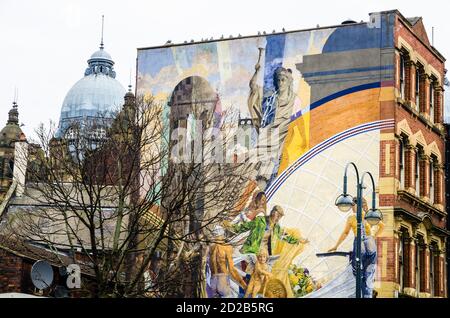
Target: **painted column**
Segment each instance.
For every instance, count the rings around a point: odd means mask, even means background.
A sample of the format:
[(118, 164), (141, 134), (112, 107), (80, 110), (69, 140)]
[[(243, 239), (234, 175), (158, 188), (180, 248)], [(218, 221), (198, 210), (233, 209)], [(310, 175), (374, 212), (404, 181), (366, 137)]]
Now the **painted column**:
[(405, 101), (410, 102), (412, 101), (412, 88), (415, 87), (411, 84), (414, 77), (413, 69), (415, 72), (415, 66), (414, 68), (413, 63), (411, 60), (407, 60), (405, 64)]
[(415, 172), (413, 168), (414, 166), (415, 168), (415, 151), (416, 151), (414, 146), (410, 144), (408, 144), (405, 151), (405, 184), (405, 189), (409, 192), (413, 194), (415, 193), (415, 175), (414, 177)]
[(420, 269), (419, 278), (420, 276), (419, 287), (419, 297), (429, 297), (429, 247), (427, 244), (423, 243), (424, 244), (419, 243), (420, 248), (419, 252), (420, 250), (419, 256), (421, 265), (419, 271)]
[(441, 282), (441, 278), (442, 274), (441, 269), (441, 261), (440, 257), (441, 251), (437, 249), (433, 251), (434, 254), (432, 255), (433, 259), (433, 263), (434, 277), (433, 276), (434, 283), (433, 281), (434, 289), (434, 297), (440, 297), (441, 295), (441, 287), (442, 289)]
[(442, 207), (443, 202), (442, 198), (443, 190), (442, 192), (443, 185), (442, 180), (443, 182), (443, 173), (442, 168), (440, 164), (435, 164), (433, 168), (434, 178), (435, 183), (434, 188), (434, 193), (429, 196), (434, 195), (434, 203), (438, 208)]
[(434, 104), (435, 110), (435, 115), (434, 122), (442, 124), (443, 120), (443, 111), (442, 94), (443, 90), (442, 86), (436, 85), (435, 88), (434, 93), (435, 97), (434, 95), (435, 106)]
[(410, 237), (405, 239), (405, 248), (404, 271), (405, 275), (404, 280), (404, 288), (403, 293), (408, 294), (406, 295), (414, 296), (416, 292), (415, 271), (415, 264), (416, 266), (415, 257), (415, 240)]
[(422, 154), (419, 159), (420, 159), (420, 165), (419, 163), (420, 171), (420, 198), (425, 201), (429, 202), (430, 195), (429, 190), (429, 170), (430, 158), (428, 155)]
[(420, 98), (420, 113), (427, 119), (429, 119), (429, 98), (430, 100), (429, 91), (430, 78), (427, 74), (423, 74), (420, 79), (420, 94), (422, 98)]

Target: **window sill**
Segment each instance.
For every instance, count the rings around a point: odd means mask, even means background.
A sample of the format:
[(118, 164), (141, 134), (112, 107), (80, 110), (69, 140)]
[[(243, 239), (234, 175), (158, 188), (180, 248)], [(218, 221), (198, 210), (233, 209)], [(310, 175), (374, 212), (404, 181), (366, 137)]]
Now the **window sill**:
[(441, 218), (446, 216), (447, 214), (444, 210), (442, 205), (434, 204), (430, 204), (429, 199), (428, 197), (418, 197), (414, 194), (409, 191), (405, 190), (397, 190), (397, 195), (406, 199), (405, 201), (414, 205), (418, 206), (425, 212), (429, 212), (437, 214)]
[(416, 103), (410, 102), (412, 101), (407, 101), (400, 97), (396, 97), (396, 102), (399, 104), (413, 116), (418, 119), (425, 125), (434, 132), (439, 135), (443, 138), (445, 135), (444, 127), (443, 127), (442, 123), (434, 123), (429, 120), (429, 115), (425, 113), (417, 111), (415, 104)]

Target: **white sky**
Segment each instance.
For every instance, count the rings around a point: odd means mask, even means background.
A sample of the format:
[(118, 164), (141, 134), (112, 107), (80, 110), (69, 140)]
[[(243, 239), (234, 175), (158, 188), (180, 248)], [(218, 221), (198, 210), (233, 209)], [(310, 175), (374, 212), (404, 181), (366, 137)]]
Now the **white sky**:
[(450, 30), (448, 23), (450, 0), (417, 1), (375, 0), (306, 1), (294, 0), (228, 0), (224, 1), (192, 0), (162, 0), (158, 1), (144, 0), (110, 1), (78, 0), (0, 0), (0, 129), (6, 124), (7, 114), (14, 98), (14, 89), (18, 87), (19, 120), (26, 125), (22, 128), (27, 136), (31, 136), (39, 123), (48, 124), (49, 120), (58, 121), (61, 107), (65, 95), (75, 82), (82, 78), (90, 55), (99, 48), (101, 29), (101, 15), (105, 14), (105, 30), (104, 37), (105, 47), (115, 62), (116, 78), (126, 87), (129, 83), (131, 69), (134, 83), (136, 56), (136, 48), (163, 45), (169, 38), (174, 44), (186, 40), (235, 35), (254, 35), (259, 31), (294, 30), (339, 24), (349, 18), (356, 21), (367, 20), (370, 12), (398, 9), (405, 17), (422, 16), (431, 41), (431, 26), (435, 28), (435, 47), (450, 60)]

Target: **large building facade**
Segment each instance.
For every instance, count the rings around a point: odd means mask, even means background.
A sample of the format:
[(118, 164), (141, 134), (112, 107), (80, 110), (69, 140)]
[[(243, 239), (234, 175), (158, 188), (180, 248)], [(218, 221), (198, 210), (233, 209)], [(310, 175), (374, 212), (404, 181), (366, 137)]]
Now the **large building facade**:
[[(275, 207), (285, 212), (280, 222), (284, 232), (305, 240), (296, 247), (284, 241), (268, 251), (282, 256), (273, 266), (281, 273), (274, 275), (283, 283), (287, 297), (351, 297), (354, 282), (348, 258), (326, 252), (337, 246), (342, 251), (352, 251), (354, 237), (350, 234), (340, 240), (352, 216), (352, 212), (342, 213), (335, 205), (335, 200), (342, 192), (342, 179), (347, 162), (354, 162), (360, 171), (369, 171), (374, 176), (377, 205), (383, 214), (384, 228), (374, 225), (366, 235), (376, 237), (376, 265), (374, 275), (374, 289), (379, 297), (447, 297), (446, 283), (447, 279), (445, 251), (448, 234), (446, 227), (447, 215), (445, 210), (443, 102), (444, 58), (429, 42), (421, 18), (406, 19), (399, 11), (371, 13), (369, 22), (344, 21), (341, 25), (304, 30), (181, 44), (139, 49), (137, 63), (137, 93), (152, 96), (162, 104), (170, 119), (170, 129), (183, 128), (193, 131), (192, 120), (201, 119), (200, 109), (207, 109), (229, 126), (238, 129), (244, 124), (252, 129), (252, 137), (239, 147), (271, 150), (270, 158), (257, 156), (259, 163), (251, 167), (243, 193), (263, 191), (268, 201), (266, 216)], [(299, 276), (292, 275), (299, 268), (308, 275), (308, 287), (303, 291)], [(349, 171), (349, 193), (356, 197), (356, 181), (354, 173)], [(371, 184), (365, 179), (367, 188), (362, 195), (371, 203)], [(270, 142), (263, 136), (277, 132), (277, 137)], [(235, 247), (234, 256), (239, 255), (245, 248)]]
[[(394, 226), (393, 257), (391, 264), (394, 268), (392, 280), (401, 292), (407, 295), (419, 297), (444, 297), (446, 293), (446, 271), (445, 256), (447, 231), (446, 224), (444, 177), (445, 149), (443, 119), (444, 58), (431, 46), (420, 18), (405, 20), (399, 19), (396, 35), (396, 63), (397, 67), (396, 86), (396, 98), (394, 112), (396, 120), (395, 135), (385, 139), (384, 147), (385, 157), (393, 154), (391, 149), (396, 149), (394, 172), (396, 193), (386, 193), (384, 199), (394, 205)], [(386, 181), (393, 176), (385, 174)]]

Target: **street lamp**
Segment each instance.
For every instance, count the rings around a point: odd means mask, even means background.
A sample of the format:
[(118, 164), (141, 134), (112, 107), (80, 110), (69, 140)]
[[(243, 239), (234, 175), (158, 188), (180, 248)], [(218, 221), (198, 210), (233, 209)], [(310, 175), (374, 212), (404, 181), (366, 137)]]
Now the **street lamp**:
[(372, 183), (372, 207), (365, 216), (365, 220), (371, 225), (377, 225), (382, 219), (382, 214), (376, 207), (375, 183), (372, 174), (366, 171), (362, 175), (360, 181), (359, 172), (356, 165), (352, 162), (348, 162), (345, 168), (343, 187), (343, 193), (336, 199), (335, 204), (341, 212), (348, 212), (354, 204), (352, 196), (347, 193), (347, 170), (350, 165), (354, 167), (356, 173), (357, 183), (357, 210), (356, 214), (357, 222), (356, 249), (356, 255), (355, 259), (356, 263), (356, 298), (361, 298), (361, 283), (362, 279), (361, 266), (361, 246), (362, 238), (361, 240), (362, 220), (362, 197), (364, 178), (367, 174), (370, 176)]

